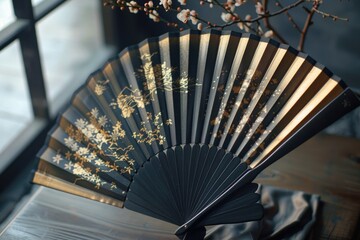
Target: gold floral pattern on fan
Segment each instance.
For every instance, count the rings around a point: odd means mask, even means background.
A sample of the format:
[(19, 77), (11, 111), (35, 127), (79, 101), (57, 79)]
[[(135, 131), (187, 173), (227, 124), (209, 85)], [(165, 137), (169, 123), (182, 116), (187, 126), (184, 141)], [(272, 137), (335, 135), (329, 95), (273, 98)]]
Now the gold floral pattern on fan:
[[(79, 176), (79, 180), (86, 180), (94, 184), (97, 189), (107, 184), (110, 189), (116, 189), (115, 183), (107, 183), (100, 178), (99, 173), (108, 173), (114, 171), (120, 172), (122, 174), (133, 174), (135, 161), (129, 157), (129, 153), (135, 149), (131, 144), (123, 148), (120, 145), (119, 141), (125, 137), (125, 132), (120, 121), (117, 121), (109, 130), (109, 121), (105, 115), (100, 115), (98, 108), (94, 108), (87, 114), (89, 118), (80, 118), (75, 121), (75, 126), (69, 125), (66, 130), (68, 137), (64, 138), (64, 143), (69, 150), (63, 154), (68, 162), (64, 165), (64, 169), (70, 171), (77, 176)], [(62, 159), (60, 153), (53, 157), (53, 162), (58, 165)]]
[[(135, 107), (142, 108), (144, 108), (146, 104), (150, 103), (149, 102), (147, 98), (147, 96), (142, 96), (141, 91), (137, 89), (133, 91), (129, 88), (124, 88), (118, 95), (116, 101), (109, 104), (115, 109), (120, 109), (121, 111), (122, 116), (125, 118), (131, 117), (132, 113), (135, 111)], [(126, 94), (125, 92), (130, 92), (130, 94)]]
[[(140, 128), (140, 132), (133, 132), (133, 138), (135, 138), (136, 139), (138, 143), (144, 143), (144, 142), (150, 145), (152, 142), (157, 141), (161, 145), (163, 144), (166, 138), (161, 133), (161, 128), (164, 124), (160, 122), (161, 114), (162, 113), (158, 113), (153, 119), (152, 118), (151, 114), (148, 114), (148, 118), (150, 118), (149, 120), (153, 120), (153, 122), (155, 129), (153, 130), (148, 130), (145, 125), (145, 122), (142, 122), (142, 127)], [(171, 125), (172, 121), (169, 118), (166, 122), (167, 125)]]

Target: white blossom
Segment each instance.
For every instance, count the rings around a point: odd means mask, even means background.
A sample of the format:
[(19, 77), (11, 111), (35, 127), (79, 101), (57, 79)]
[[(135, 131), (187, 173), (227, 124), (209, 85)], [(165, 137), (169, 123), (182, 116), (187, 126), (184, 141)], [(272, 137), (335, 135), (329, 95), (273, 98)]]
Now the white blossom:
[(181, 12), (177, 14), (177, 17), (181, 22), (186, 23), (187, 23), (190, 18), (190, 10), (188, 9), (184, 9), (182, 10), (181, 11)]
[(103, 165), (103, 161), (101, 159), (97, 159), (96, 161), (95, 159), (95, 165), (99, 166)]
[(82, 119), (77, 119), (75, 123), (75, 126), (79, 129), (81, 129), (85, 128), (88, 123), (86, 120)]
[(256, 13), (259, 15), (264, 15), (264, 9), (263, 5), (259, 2), (257, 2), (255, 6), (256, 10)]
[(180, 4), (181, 5), (186, 5), (186, 0), (178, 0), (178, 1)]
[(197, 26), (197, 29), (201, 31), (203, 28), (202, 22), (201, 24), (200, 22)]
[(133, 1), (128, 2), (126, 3), (129, 8), (128, 8), (130, 12), (136, 14), (138, 11), (138, 6), (137, 2)]
[[(244, 31), (248, 32), (250, 31), (249, 27), (251, 26), (251, 23), (247, 22), (247, 23), (240, 22), (236, 25), (242, 30), (246, 30)], [(246, 21), (250, 21), (251, 19), (251, 15), (247, 14), (249, 15), (246, 15), (245, 20)]]
[(209, 6), (211, 8), (213, 8), (213, 0), (207, 0), (208, 3), (210, 3)]
[(58, 164), (61, 163), (59, 162), (63, 160), (63, 159), (60, 154), (56, 154), (52, 159), (54, 160), (52, 161)]
[(70, 147), (71, 150), (75, 152), (77, 151), (79, 147), (77, 143), (75, 141)]
[(108, 121), (107, 117), (104, 115), (100, 117), (99, 117), (98, 121), (100, 125), (100, 126), (104, 127)]
[(96, 84), (94, 90), (95, 93), (100, 96), (101, 95), (105, 92), (106, 88), (105, 86), (98, 84)]
[(72, 170), (70, 169), (74, 166), (72, 162), (69, 162), (65, 164), (64, 167), (65, 170)]
[(192, 23), (192, 24), (196, 25), (198, 22), (197, 16), (198, 16), (197, 12), (195, 10), (191, 10), (190, 13), (190, 19)]
[(228, 8), (229, 6), (232, 13), (235, 9), (235, 4), (233, 0), (227, 0), (226, 6), (227, 4)]
[(78, 154), (82, 156), (83, 155), (85, 155), (89, 153), (89, 149), (85, 147), (80, 147), (77, 152)]
[(226, 13), (222, 12), (221, 17), (221, 18), (224, 22), (228, 23), (232, 21), (232, 15), (230, 13)]
[(172, 2), (172, 0), (160, 0), (160, 4), (158, 5), (163, 5), (164, 9), (167, 11), (171, 8)]
[(99, 112), (97, 108), (96, 107), (91, 110), (91, 114), (96, 118), (98, 117)]
[(69, 148), (75, 143), (74, 139), (73, 139), (70, 137), (66, 138), (64, 138), (64, 142), (67, 147)]
[(271, 30), (269, 30), (265, 32), (263, 36), (269, 38), (273, 37), (273, 31)]
[(153, 20), (155, 22), (159, 22), (160, 20), (160, 18), (158, 12), (156, 10), (152, 10), (150, 14), (149, 13), (149, 18)]
[(89, 154), (87, 158), (88, 158), (89, 161), (91, 161), (95, 159), (96, 159), (97, 156), (96, 153), (93, 152)]
[(236, 7), (240, 6), (246, 2), (246, 0), (235, 0), (235, 5)]
[(75, 175), (87, 175), (85, 170), (83, 169), (79, 163), (75, 163), (74, 167), (73, 172)]

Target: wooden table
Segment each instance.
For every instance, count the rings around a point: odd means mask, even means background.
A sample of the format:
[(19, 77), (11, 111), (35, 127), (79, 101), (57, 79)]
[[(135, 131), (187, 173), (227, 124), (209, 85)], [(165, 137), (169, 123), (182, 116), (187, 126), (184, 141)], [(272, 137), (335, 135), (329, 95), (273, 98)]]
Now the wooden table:
[[(360, 205), (360, 140), (324, 135), (317, 135), (287, 156), (280, 160), (265, 171), (257, 178), (257, 182), (281, 187), (289, 189), (301, 190), (312, 193), (320, 194), (324, 203), (312, 235), (312, 239), (354, 239), (358, 236)], [(42, 187), (39, 187), (28, 201), (0, 234), (0, 239), (67, 239), (177, 239), (173, 234), (176, 226), (123, 209), (119, 209), (114, 207)]]

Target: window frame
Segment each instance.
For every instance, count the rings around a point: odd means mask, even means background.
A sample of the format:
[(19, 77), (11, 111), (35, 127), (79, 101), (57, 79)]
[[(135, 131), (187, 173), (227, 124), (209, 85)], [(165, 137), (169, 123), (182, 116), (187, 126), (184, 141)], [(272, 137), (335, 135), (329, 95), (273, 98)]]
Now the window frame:
[[(47, 15), (67, 1), (65, 0), (46, 0), (41, 2), (34, 7), (31, 0), (12, 0), (13, 9), (15, 17), (15, 20), (0, 31), (0, 52), (14, 41), (19, 40), (22, 63), (25, 71), (25, 75), (31, 102), (33, 117), (32, 121), (28, 123), (27, 127), (15, 138), (16, 144), (10, 143), (0, 154), (0, 182), (7, 182), (9, 177), (13, 177), (24, 165), (33, 165), (35, 155), (39, 150), (44, 142), (47, 133), (55, 121), (56, 113), (64, 104), (68, 100), (69, 96), (64, 95), (62, 99), (58, 99), (54, 105), (54, 109), (50, 109), (50, 105), (46, 93), (44, 76), (36, 31), (36, 24)], [(98, 61), (99, 65), (115, 53), (117, 49), (113, 47), (109, 40), (113, 37), (106, 31), (104, 23), (109, 24), (109, 22), (103, 20), (107, 18), (103, 10), (99, 9), (102, 23), (102, 32), (106, 33), (103, 35), (106, 50)], [(87, 75), (84, 75), (84, 80), (92, 70), (87, 69)], [(0, 185), (0, 193), (6, 186)], [(102, 0), (98, 0), (100, 8)]]

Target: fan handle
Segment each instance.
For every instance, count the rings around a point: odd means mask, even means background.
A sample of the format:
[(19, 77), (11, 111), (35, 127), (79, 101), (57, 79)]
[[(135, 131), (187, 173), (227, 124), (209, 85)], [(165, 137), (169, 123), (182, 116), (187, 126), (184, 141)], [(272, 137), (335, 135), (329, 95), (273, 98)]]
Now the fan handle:
[(206, 234), (206, 229), (203, 225), (202, 227), (194, 228), (195, 229), (190, 229), (187, 231), (182, 235), (177, 235), (179, 239), (184, 240), (197, 240), (204, 239)]

